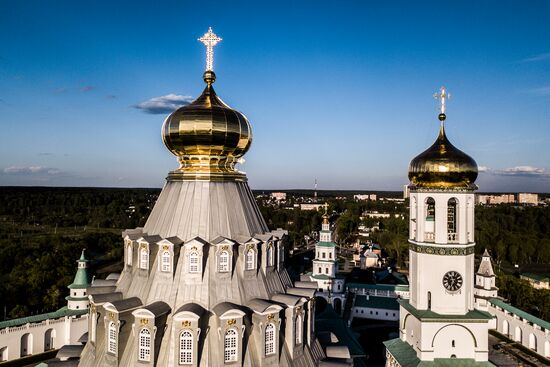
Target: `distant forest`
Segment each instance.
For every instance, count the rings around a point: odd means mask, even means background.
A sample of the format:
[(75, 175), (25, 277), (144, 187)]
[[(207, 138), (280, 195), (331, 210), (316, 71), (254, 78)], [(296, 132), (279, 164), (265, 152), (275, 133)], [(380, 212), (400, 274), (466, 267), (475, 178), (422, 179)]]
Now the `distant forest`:
[[(54, 310), (64, 305), (67, 288), (75, 274), (76, 262), (82, 249), (86, 247), (88, 255), (92, 260), (92, 273), (104, 276), (107, 272), (120, 270), (122, 255), (121, 230), (143, 226), (159, 194), (159, 189), (44, 188), (0, 187), (0, 319), (17, 317)], [(516, 207), (507, 205), (494, 207), (476, 207), (476, 250), (479, 254), (487, 247), (495, 261), (495, 268), (507, 274), (498, 277), (501, 293), (515, 305), (542, 317), (550, 318), (550, 291), (541, 292), (533, 290), (512, 274), (518, 271), (532, 271), (542, 274), (550, 275), (550, 207)], [(320, 200), (328, 200), (331, 221), (335, 223), (337, 239), (341, 244), (352, 243), (359, 225), (379, 225), (382, 231), (374, 234), (373, 239), (380, 243), (385, 252), (394, 259), (397, 265), (405, 266), (408, 259), (407, 231), (408, 215), (406, 204), (379, 201), (355, 202), (351, 199), (353, 193), (348, 191), (319, 192)], [(261, 211), (271, 229), (281, 227), (289, 230), (291, 247), (300, 247), (307, 236), (320, 229), (321, 212), (282, 209), (264, 196), (258, 199)], [(361, 221), (359, 217), (366, 210), (389, 212), (400, 216), (380, 220), (368, 219)], [(311, 196), (311, 190), (295, 190), (290, 193), (295, 196)], [(385, 192), (385, 197), (399, 197), (399, 192)], [(346, 196), (349, 200), (334, 200), (334, 196)]]

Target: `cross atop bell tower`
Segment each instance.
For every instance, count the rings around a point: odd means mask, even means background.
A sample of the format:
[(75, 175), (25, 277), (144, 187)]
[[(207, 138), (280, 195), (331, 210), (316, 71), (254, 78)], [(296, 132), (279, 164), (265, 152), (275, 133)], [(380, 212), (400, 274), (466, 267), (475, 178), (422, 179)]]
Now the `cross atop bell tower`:
[(222, 39), (216, 35), (210, 26), (207, 33), (205, 33), (201, 38), (197, 39), (204, 44), (206, 48), (206, 71), (213, 71), (214, 52), (213, 49)]
[(433, 94), (434, 98), (440, 101), (440, 112), (441, 114), (445, 114), (446, 110), (446, 104), (447, 100), (451, 98), (451, 94), (447, 92), (446, 87), (442, 86), (439, 91), (440, 92)]

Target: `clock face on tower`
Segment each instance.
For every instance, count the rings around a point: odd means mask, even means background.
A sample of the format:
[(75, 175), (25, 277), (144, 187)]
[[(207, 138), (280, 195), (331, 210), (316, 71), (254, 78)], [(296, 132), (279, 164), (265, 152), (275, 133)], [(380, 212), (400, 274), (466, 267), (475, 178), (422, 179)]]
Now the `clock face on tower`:
[(445, 288), (446, 289), (451, 292), (455, 292), (459, 290), (462, 286), (463, 282), (463, 278), (462, 277), (458, 272), (454, 271), (448, 271), (444, 276), (442, 281)]

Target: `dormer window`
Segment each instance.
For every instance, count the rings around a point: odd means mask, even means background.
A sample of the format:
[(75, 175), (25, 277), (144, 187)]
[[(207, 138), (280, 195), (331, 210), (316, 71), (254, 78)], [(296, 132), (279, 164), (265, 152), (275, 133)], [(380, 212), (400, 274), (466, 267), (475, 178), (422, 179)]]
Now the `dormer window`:
[(164, 250), (162, 253), (161, 258), (161, 271), (164, 272), (170, 272), (171, 270), (171, 258), (170, 253), (168, 250)]
[(273, 266), (274, 258), (273, 260), (274, 254), (273, 245), (270, 243), (269, 242), (267, 249), (267, 255), (266, 253), (267, 258), (266, 260), (267, 266)]
[(132, 266), (133, 254), (133, 248), (131, 243), (129, 243), (127, 247), (127, 265)]
[(111, 321), (108, 326), (108, 340), (107, 344), (108, 352), (116, 355), (117, 353), (118, 332), (116, 324), (114, 321)]
[(265, 355), (268, 356), (276, 353), (275, 325), (271, 322), (266, 325), (264, 336), (265, 338)]
[(302, 323), (303, 323), (301, 314), (298, 314), (296, 318), (295, 325), (295, 344), (298, 345), (302, 343)]
[(193, 363), (193, 335), (190, 330), (185, 330), (181, 332), (179, 339), (179, 365), (188, 365)]
[(140, 268), (143, 269), (148, 269), (149, 263), (149, 254), (147, 249), (145, 246), (140, 249)]
[(253, 270), (255, 267), (255, 252), (253, 249), (249, 249), (246, 251), (245, 260), (245, 269), (248, 270)]
[(199, 273), (200, 271), (200, 260), (199, 253), (196, 251), (192, 251), (189, 255), (189, 265), (188, 269), (189, 273)]
[(220, 273), (229, 272), (229, 260), (230, 258), (229, 253), (227, 250), (223, 250), (219, 253), (218, 260), (218, 270)]
[(142, 328), (139, 333), (138, 356), (138, 360), (141, 361), (149, 362), (151, 358), (151, 332), (146, 328)]
[(235, 328), (231, 328), (226, 331), (224, 338), (224, 362), (227, 363), (234, 362), (238, 360), (237, 352), (238, 350), (238, 338), (237, 340), (238, 334)]

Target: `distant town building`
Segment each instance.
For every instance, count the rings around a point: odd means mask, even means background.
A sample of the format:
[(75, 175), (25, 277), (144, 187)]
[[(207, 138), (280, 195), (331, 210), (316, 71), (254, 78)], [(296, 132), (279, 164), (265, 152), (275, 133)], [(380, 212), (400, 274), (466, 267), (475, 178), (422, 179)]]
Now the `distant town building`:
[(514, 194), (487, 195), (478, 194), (477, 196), (476, 194), (476, 204), (487, 205), (510, 204), (514, 204), (515, 202), (515, 198)]
[(550, 277), (536, 274), (532, 273), (524, 273), (520, 275), (520, 278), (528, 281), (534, 288), (539, 289), (550, 289)]
[(358, 201), (369, 201), (367, 200), (376, 201), (377, 199), (377, 195), (375, 194), (356, 194), (355, 196), (354, 194), (354, 199)]
[(518, 202), (519, 204), (532, 205), (537, 205), (539, 201), (538, 194), (532, 193), (518, 193)]
[(405, 185), (403, 185), (403, 199), (405, 199), (409, 198), (410, 194), (410, 192), (409, 185), (407, 184)]
[(302, 210), (317, 210), (318, 212), (319, 208), (320, 208), (324, 206), (324, 204), (318, 203), (301, 203), (300, 205), (299, 203), (301, 211)]
[(287, 193), (281, 192), (273, 192), (272, 194), (271, 192), (271, 197), (277, 201), (286, 201), (287, 197)]

